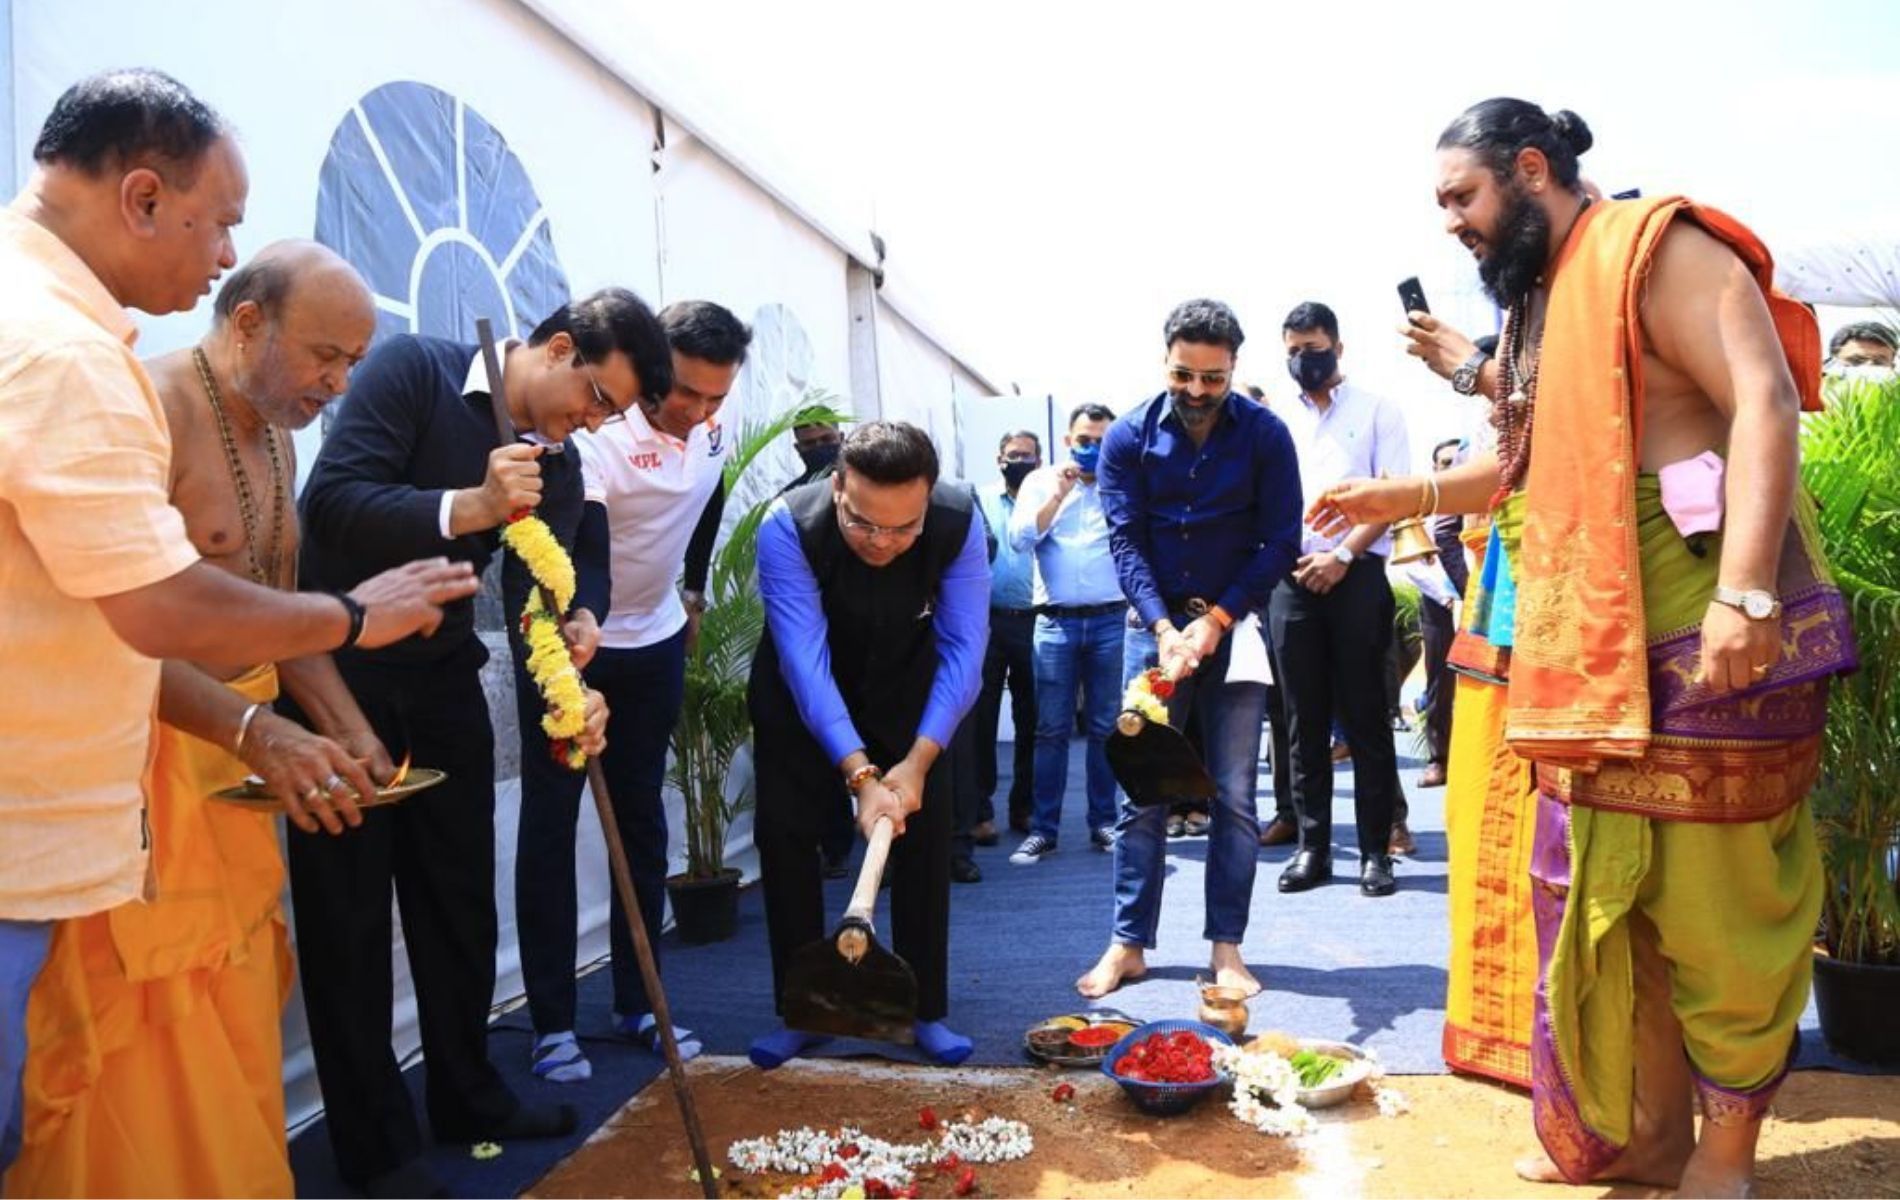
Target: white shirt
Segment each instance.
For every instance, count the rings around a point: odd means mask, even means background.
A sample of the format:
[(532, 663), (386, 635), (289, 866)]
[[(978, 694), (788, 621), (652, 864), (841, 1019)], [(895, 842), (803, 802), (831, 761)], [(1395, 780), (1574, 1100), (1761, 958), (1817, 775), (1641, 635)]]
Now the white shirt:
[(1119, 601), (1124, 597), (1110, 549), (1108, 527), (1096, 479), (1079, 478), (1061, 503), (1047, 530), (1038, 532), (1037, 515), (1056, 490), (1058, 467), (1046, 466), (1031, 473), (1020, 486), (1007, 535), (1012, 546), (1020, 552), (1034, 546), (1035, 564), (1033, 596), (1035, 605), (1086, 606)]
[[(1411, 467), (1406, 421), (1395, 404), (1375, 394), (1356, 389), (1343, 380), (1333, 391), (1330, 406), (1323, 412), (1303, 393), (1292, 404), (1275, 404), (1272, 411), (1285, 422), (1297, 450), (1303, 497), (1309, 504), (1326, 489), (1350, 477), (1377, 477), (1384, 471), (1396, 476), (1410, 473)], [(1302, 526), (1302, 555), (1329, 551), (1345, 541), (1345, 535), (1333, 537), (1319, 535), (1309, 526)], [(1388, 532), (1366, 550), (1369, 554), (1390, 555), (1391, 540)]]
[(695, 427), (684, 442), (654, 427), (638, 404), (628, 408), (625, 421), (604, 425), (596, 433), (576, 432), (573, 439), (582, 456), (584, 499), (606, 505), (610, 534), (611, 601), (600, 642), (606, 648), (631, 649), (652, 645), (676, 634), (688, 618), (674, 586), (690, 539), (720, 479), (733, 442), (715, 418)]

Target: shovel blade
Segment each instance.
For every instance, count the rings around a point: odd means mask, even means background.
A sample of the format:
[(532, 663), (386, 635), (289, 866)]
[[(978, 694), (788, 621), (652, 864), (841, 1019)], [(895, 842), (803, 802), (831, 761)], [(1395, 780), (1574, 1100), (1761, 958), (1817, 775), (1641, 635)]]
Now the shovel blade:
[(1118, 729), (1109, 736), (1105, 748), (1111, 771), (1136, 806), (1148, 806), (1190, 799), (1212, 800), (1217, 794), (1214, 781), (1184, 735), (1170, 726), (1156, 722), (1146, 722), (1138, 733), (1129, 736)]
[(855, 964), (839, 953), (834, 937), (802, 947), (788, 964), (782, 1012), (787, 1027), (814, 1034), (853, 1037), (899, 1044), (913, 1044), (918, 1000), (917, 979), (908, 964), (872, 939), (864, 955)]

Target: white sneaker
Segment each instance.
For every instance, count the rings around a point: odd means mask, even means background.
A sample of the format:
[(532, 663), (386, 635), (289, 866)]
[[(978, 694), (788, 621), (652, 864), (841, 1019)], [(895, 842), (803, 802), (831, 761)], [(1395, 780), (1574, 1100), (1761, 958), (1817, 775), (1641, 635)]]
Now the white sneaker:
[(1031, 833), (1010, 856), (1009, 860), (1012, 865), (1023, 866), (1036, 864), (1044, 857), (1056, 851), (1057, 847), (1056, 841), (1038, 833)]

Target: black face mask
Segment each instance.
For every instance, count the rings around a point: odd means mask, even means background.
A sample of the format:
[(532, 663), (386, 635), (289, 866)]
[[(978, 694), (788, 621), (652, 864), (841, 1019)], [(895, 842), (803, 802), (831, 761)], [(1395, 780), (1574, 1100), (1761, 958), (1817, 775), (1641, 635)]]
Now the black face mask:
[(1338, 359), (1336, 351), (1306, 349), (1298, 352), (1289, 358), (1287, 364), (1289, 373), (1305, 393), (1310, 394), (1321, 390), (1337, 371)]
[(838, 458), (841, 448), (841, 442), (828, 442), (801, 449), (797, 451), (808, 473), (816, 472), (834, 463)]
[(1016, 492), (1029, 474), (1037, 469), (1038, 463), (1031, 461), (1005, 461), (1000, 468), (1008, 490), (1012, 493)]

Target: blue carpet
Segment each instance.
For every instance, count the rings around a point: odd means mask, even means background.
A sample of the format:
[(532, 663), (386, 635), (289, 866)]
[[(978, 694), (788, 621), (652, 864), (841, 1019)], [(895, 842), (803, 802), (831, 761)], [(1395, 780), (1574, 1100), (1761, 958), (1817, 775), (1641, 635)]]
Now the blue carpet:
[[(1420, 790), (1417, 761), (1400, 759), (1418, 854), (1397, 864), (1398, 894), (1373, 900), (1358, 894), (1350, 769), (1336, 773), (1335, 883), (1308, 892), (1283, 896), (1275, 885), (1290, 848), (1261, 850), (1243, 956), (1266, 990), (1251, 1003), (1252, 1027), (1353, 1042), (1373, 1050), (1394, 1074), (1436, 1074), (1446, 1070), (1439, 1051), (1449, 946), (1444, 789)], [(983, 882), (953, 887), (949, 1024), (976, 1041), (972, 1065), (1021, 1065), (1023, 1031), (1044, 1017), (1087, 1007), (1072, 986), (1108, 944), (1112, 907), (1111, 855), (1090, 848), (1085, 819), (1081, 743), (1074, 744), (1058, 852), (1027, 868), (1008, 864), (1017, 834), (976, 852)], [(600, 969), (581, 979), (578, 1029), (595, 1069), (587, 1084), (552, 1085), (531, 1077), (526, 1012), (501, 1017), (491, 1038), (492, 1056), (523, 1099), (576, 1104), (582, 1128), (565, 1140), (511, 1143), (502, 1158), (477, 1163), (463, 1146), (436, 1148), (429, 1161), (458, 1196), (515, 1196), (569, 1154), (621, 1104), (664, 1072), (657, 1057), (608, 1035), (611, 982)], [(666, 985), (676, 1022), (699, 1033), (709, 1053), (743, 1055), (754, 1035), (775, 1027), (762, 895), (753, 887), (742, 894), (736, 936), (713, 946), (684, 946), (669, 934), (662, 947)], [(1141, 1020), (1192, 1017), (1199, 1003), (1194, 978), (1207, 970), (1207, 945), (1202, 936), (1205, 838), (1170, 841), (1158, 950), (1148, 953), (1148, 976), (1100, 1002)], [(299, 1196), (342, 1195), (320, 1121), (291, 1143)], [(1825, 1050), (1811, 1004), (1802, 1021), (1800, 1067), (1865, 1072)], [(838, 1040), (823, 1049), (826, 1057), (866, 1053), (921, 1060), (912, 1050)], [(852, 878), (827, 882), (827, 911), (841, 913), (852, 885)], [(1271, 815), (1271, 779), (1263, 771), (1258, 788), (1264, 817)], [(421, 1066), (407, 1073), (420, 1112)], [(878, 927), (888, 931), (887, 899), (880, 899)], [(1007, 755), (998, 800), (1009, 787)]]

